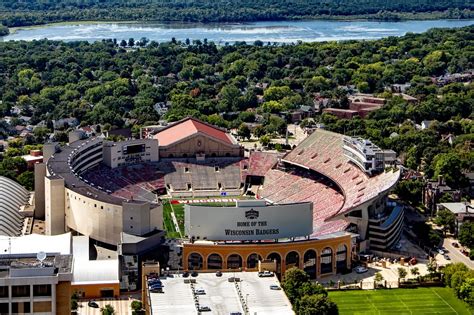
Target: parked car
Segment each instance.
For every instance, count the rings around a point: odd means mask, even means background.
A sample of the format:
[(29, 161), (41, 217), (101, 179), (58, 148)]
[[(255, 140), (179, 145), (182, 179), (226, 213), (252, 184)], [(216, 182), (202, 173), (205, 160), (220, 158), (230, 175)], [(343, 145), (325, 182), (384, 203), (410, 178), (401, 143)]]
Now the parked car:
[(204, 289), (200, 288), (199, 289), (195, 289), (194, 293), (197, 295), (205, 295), (206, 293)]
[(221, 271), (217, 271), (216, 274), (217, 277), (221, 277), (222, 276), (222, 272)]
[(282, 290), (280, 289), (282, 288), (277, 285), (270, 285), (270, 289), (273, 290)]
[(158, 284), (162, 284), (161, 280), (159, 279), (149, 279), (148, 281), (148, 285)]
[(460, 247), (458, 243), (457, 242), (453, 242), (452, 245), (453, 247), (458, 248)]
[(258, 275), (260, 277), (273, 277), (273, 272), (267, 271), (262, 271), (264, 272), (259, 272)]
[(451, 260), (451, 259), (448, 254), (444, 254), (444, 258), (447, 260)]
[(198, 275), (199, 274), (195, 271), (194, 270), (191, 274), (192, 277), (197, 277)]
[(157, 283), (149, 285), (149, 288), (152, 289), (157, 288), (161, 288), (163, 287), (162, 283)]
[(368, 270), (367, 268), (362, 266), (357, 266), (359, 267), (354, 268), (355, 272), (359, 274), (367, 272)]
[(210, 307), (208, 306), (200, 306), (198, 309), (198, 311), (203, 312), (211, 311)]
[(189, 272), (184, 272), (183, 275), (184, 279), (185, 278), (189, 277)]
[(445, 251), (441, 249), (438, 249), (438, 253), (442, 255), (446, 254), (445, 253)]
[(99, 308), (99, 306), (94, 300), (90, 300), (88, 303), (88, 306), (94, 308)]

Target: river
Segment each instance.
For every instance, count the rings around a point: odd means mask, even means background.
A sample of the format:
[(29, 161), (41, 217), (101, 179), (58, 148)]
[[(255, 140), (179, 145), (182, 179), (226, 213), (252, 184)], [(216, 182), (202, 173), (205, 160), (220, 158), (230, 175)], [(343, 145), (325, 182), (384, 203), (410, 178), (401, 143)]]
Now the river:
[(198, 39), (206, 39), (220, 44), (244, 41), (251, 43), (257, 40), (274, 43), (295, 43), (299, 41), (311, 42), (316, 41), (334, 41), (354, 39), (376, 39), (391, 36), (401, 36), (409, 32), (420, 33), (435, 27), (460, 27), (474, 24), (474, 20), (434, 20), (390, 22), (360, 21), (313, 20), (309, 21), (284, 21), (225, 24), (182, 24), (174, 23), (170, 24), (158, 23), (112, 23), (98, 22), (54, 24), (25, 28), (16, 29), (10, 35), (3, 37), (3, 41), (14, 40), (24, 40), (29, 41), (47, 38), (51, 40), (74, 41), (87, 41), (91, 42), (104, 39), (115, 39), (119, 40), (133, 38), (137, 40), (144, 37), (159, 42), (169, 41), (173, 38), (184, 41), (187, 37), (191, 40)]

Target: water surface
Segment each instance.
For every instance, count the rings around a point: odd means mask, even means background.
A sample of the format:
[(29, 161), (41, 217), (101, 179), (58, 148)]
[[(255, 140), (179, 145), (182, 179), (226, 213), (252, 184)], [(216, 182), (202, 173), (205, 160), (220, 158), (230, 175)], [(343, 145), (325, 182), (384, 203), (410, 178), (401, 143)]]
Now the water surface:
[(83, 40), (91, 42), (104, 39), (115, 39), (119, 40), (133, 38), (137, 40), (143, 37), (159, 42), (170, 41), (173, 37), (182, 41), (188, 38), (192, 40), (197, 39), (201, 40), (206, 39), (220, 44), (242, 41), (253, 43), (256, 39), (264, 42), (289, 43), (300, 41), (310, 42), (315, 41), (333, 41), (353, 39), (376, 39), (391, 36), (401, 36), (409, 32), (420, 33), (435, 27), (460, 27), (474, 24), (474, 20), (435, 20), (390, 22), (356, 21), (312, 20), (310, 21), (287, 21), (261, 22), (238, 24), (182, 24), (174, 23), (170, 24), (158, 23), (106, 23), (102, 22), (92, 23), (51, 24), (43, 26), (18, 29), (10, 35), (3, 37), (3, 41), (14, 40), (25, 40), (29, 41), (47, 38), (51, 40), (76, 41)]

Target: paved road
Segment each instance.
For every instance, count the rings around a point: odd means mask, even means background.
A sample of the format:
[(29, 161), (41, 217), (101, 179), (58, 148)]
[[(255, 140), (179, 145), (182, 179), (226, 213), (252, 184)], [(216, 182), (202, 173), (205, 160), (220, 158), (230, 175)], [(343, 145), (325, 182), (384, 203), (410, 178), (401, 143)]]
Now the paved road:
[(467, 257), (462, 254), (459, 248), (455, 248), (452, 244), (455, 240), (451, 239), (452, 238), (448, 238), (443, 240), (443, 246), (449, 251), (448, 254), (451, 259), (452, 262), (461, 262), (465, 264), (472, 269), (474, 269), (474, 261), (472, 261)]

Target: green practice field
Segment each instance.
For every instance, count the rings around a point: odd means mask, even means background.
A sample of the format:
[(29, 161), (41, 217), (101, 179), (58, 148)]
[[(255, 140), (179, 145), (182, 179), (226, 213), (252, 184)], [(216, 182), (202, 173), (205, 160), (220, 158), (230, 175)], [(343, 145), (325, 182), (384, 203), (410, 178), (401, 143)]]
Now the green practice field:
[(465, 315), (469, 315), (473, 314), (463, 302), (457, 299), (450, 288), (437, 288), (396, 289), (386, 290), (365, 290), (343, 291), (330, 291), (329, 296), (338, 306), (340, 315), (367, 315), (371, 314), (376, 315), (402, 315), (409, 314), (416, 315), (420, 314)]

